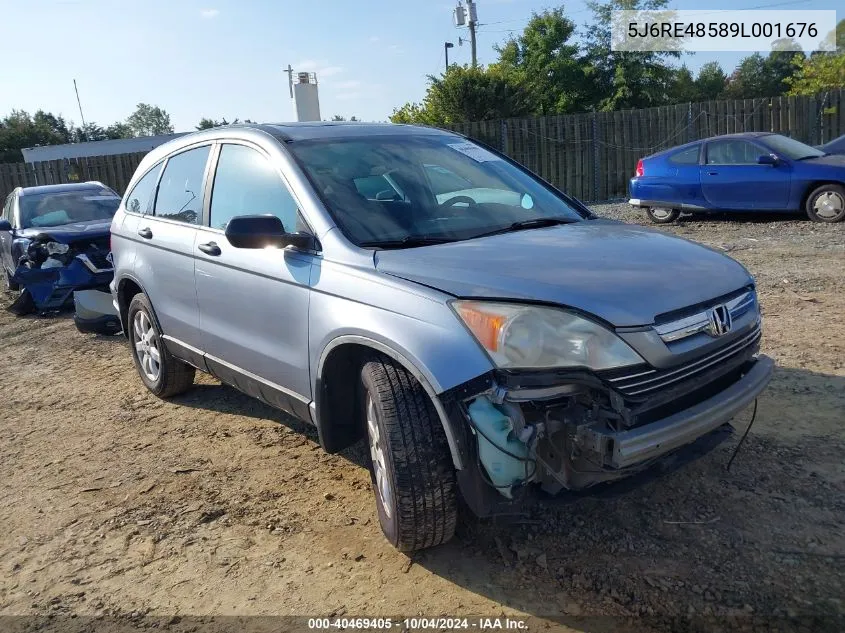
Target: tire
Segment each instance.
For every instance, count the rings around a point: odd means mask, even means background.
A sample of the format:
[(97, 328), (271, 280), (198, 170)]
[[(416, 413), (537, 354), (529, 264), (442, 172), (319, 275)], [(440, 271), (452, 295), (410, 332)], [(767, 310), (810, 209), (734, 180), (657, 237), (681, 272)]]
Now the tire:
[[(171, 355), (161, 339), (161, 333), (148, 298), (143, 294), (136, 294), (131, 301), (127, 315), (128, 338), (134, 364), (143, 383), (152, 393), (161, 398), (167, 398), (183, 393), (193, 385), (196, 369)], [(154, 360), (158, 357), (157, 370), (156, 365), (148, 364), (150, 359)]]
[(457, 492), (456, 477), (447, 440), (438, 416), (428, 395), (418, 381), (403, 368), (387, 357), (377, 356), (367, 361), (362, 368), (360, 405), (370, 451), (370, 472), (382, 531), (393, 546), (402, 551), (414, 551), (442, 544), (453, 536), (457, 519)]
[(830, 223), (839, 222), (845, 219), (845, 187), (835, 184), (825, 184), (818, 187), (811, 192), (807, 199), (805, 207), (806, 212), (810, 219), (817, 222), (823, 222)]
[(661, 207), (653, 208), (649, 206), (646, 210), (647, 215), (652, 222), (658, 224), (667, 224), (676, 220), (680, 215), (680, 209), (669, 209)]

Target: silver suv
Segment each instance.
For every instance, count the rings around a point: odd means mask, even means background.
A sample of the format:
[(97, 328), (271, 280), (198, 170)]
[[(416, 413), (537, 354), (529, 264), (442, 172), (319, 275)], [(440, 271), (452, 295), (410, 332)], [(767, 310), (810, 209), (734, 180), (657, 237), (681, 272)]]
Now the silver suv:
[(141, 163), (114, 219), (111, 235), (115, 269), (112, 291), (141, 381), (157, 396), (172, 397), (192, 387), (195, 368), (316, 426), (323, 449), (334, 453), (366, 436), (379, 519), (387, 539), (403, 551), (444, 543), (454, 533), (459, 495), (476, 515), (511, 513), (533, 498), (625, 478), (723, 425), (755, 399), (770, 379), (773, 362), (758, 353), (762, 325), (752, 277), (740, 264), (703, 246), (644, 228), (596, 218), (582, 205), (499, 153), (450, 132), (410, 126), (314, 123), (224, 127), (185, 136), (153, 150)]

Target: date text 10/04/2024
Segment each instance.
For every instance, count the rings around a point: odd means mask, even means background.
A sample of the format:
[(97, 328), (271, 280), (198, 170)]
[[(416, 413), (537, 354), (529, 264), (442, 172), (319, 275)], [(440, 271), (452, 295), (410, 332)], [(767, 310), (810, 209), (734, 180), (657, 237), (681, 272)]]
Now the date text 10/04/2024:
[(510, 630), (527, 630), (528, 626), (525, 620), (516, 618), (500, 617), (454, 618), (437, 617), (431, 618), (419, 617), (409, 618), (310, 618), (307, 623), (310, 630), (350, 629), (355, 630), (389, 630), (395, 627), (408, 631), (439, 630), (468, 630), (487, 631)]

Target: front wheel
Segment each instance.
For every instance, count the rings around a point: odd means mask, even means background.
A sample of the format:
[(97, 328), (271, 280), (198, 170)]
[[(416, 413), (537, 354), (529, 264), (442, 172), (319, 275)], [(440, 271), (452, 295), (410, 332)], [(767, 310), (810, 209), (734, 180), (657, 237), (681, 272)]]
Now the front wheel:
[(814, 221), (832, 223), (842, 221), (845, 217), (845, 187), (835, 184), (824, 184), (813, 190), (807, 199), (806, 206), (807, 215)]
[(365, 421), (371, 464), (371, 477), (382, 531), (393, 546), (402, 551), (414, 551), (447, 542), (454, 534), (457, 516), (456, 478), (446, 437), (438, 416), (428, 395), (416, 379), (402, 367), (386, 357), (377, 356), (364, 364), (361, 374), (361, 414)]
[(184, 392), (194, 384), (195, 368), (172, 356), (165, 346), (154, 317), (152, 306), (145, 295), (137, 294), (130, 303), (127, 316), (127, 322), (130, 346), (133, 360), (142, 382), (152, 393), (162, 398), (167, 398)]
[(680, 215), (680, 210), (660, 207), (650, 207), (646, 209), (647, 215), (652, 222), (659, 224), (664, 224), (674, 222)]

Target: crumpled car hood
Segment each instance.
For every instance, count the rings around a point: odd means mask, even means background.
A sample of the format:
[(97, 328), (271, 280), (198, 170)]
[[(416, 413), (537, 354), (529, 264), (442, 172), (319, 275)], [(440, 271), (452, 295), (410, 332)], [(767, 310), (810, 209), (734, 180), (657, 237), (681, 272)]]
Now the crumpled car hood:
[(48, 235), (56, 241), (62, 243), (70, 243), (82, 239), (97, 239), (110, 235), (111, 219), (74, 223), (56, 226), (40, 227), (32, 227), (16, 231), (15, 238), (33, 238), (38, 235), (43, 234)]
[(650, 325), (658, 315), (717, 298), (753, 283), (751, 276), (739, 263), (704, 246), (643, 227), (599, 220), (594, 220), (547, 228), (522, 231), (446, 244), (407, 249), (376, 251), (374, 260), (379, 271), (440, 290), (458, 297), (536, 301), (575, 308), (596, 316), (618, 327)]

